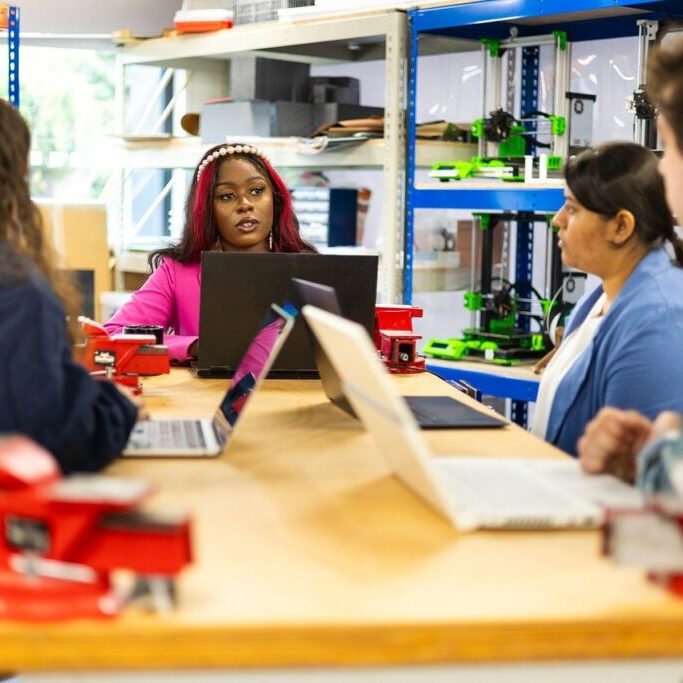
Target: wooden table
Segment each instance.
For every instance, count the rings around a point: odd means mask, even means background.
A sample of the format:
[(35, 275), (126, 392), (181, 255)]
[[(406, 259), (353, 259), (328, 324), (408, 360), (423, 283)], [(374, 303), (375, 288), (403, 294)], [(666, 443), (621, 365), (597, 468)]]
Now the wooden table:
[[(101, 622), (79, 621), (55, 625), (0, 623), (0, 667), (26, 672), (170, 669), (154, 680), (208, 680), (206, 669), (325, 667), (333, 680), (335, 667), (362, 666), (436, 665), (454, 681), (453, 672), (469, 664), (679, 657), (683, 654), (683, 603), (645, 580), (640, 571), (617, 567), (600, 555), (598, 532), (483, 532), (461, 535), (393, 478), (361, 426), (326, 401), (318, 381), (267, 381), (255, 396), (226, 452), (216, 460), (127, 460), (114, 465), (111, 474), (142, 476), (158, 485), (157, 505), (188, 509), (194, 517), (195, 565), (180, 578), (178, 610), (159, 616), (131, 608), (116, 620)], [(501, 430), (434, 431), (425, 433), (435, 453), (560, 457), (559, 452), (512, 424)], [(177, 369), (169, 376), (147, 381), (144, 394), (154, 415), (206, 416), (215, 406), (226, 382), (193, 379), (187, 371)], [(454, 393), (445, 383), (428, 375), (395, 378), (402, 393)], [(197, 678), (181, 679), (179, 670), (198, 670)], [(22, 681), (49, 680), (36, 674)], [(398, 671), (397, 681), (412, 680)], [(265, 672), (251, 671), (260, 682)]]

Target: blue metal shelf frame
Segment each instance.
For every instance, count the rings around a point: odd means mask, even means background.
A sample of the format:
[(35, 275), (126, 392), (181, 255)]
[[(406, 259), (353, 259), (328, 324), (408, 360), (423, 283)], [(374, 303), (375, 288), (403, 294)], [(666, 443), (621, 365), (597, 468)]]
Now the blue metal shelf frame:
[[(521, 211), (549, 213), (557, 211), (563, 203), (563, 191), (562, 187), (550, 188), (517, 187), (501, 182), (499, 186), (477, 188), (465, 185), (461, 189), (453, 183), (442, 188), (424, 189), (412, 187), (407, 194), (409, 203), (408, 212), (412, 220), (412, 209), (464, 209), (478, 211), (516, 212)], [(406, 239), (410, 236), (406, 232)], [(410, 238), (414, 236), (411, 231)]]
[(506, 398), (510, 398), (515, 402), (521, 402), (525, 404), (530, 401), (535, 401), (537, 397), (539, 381), (491, 373), (483, 365), (481, 372), (463, 368), (456, 362), (449, 366), (431, 364), (427, 361), (427, 370), (445, 380), (452, 381), (464, 380), (481, 391), (482, 395), (487, 395)]
[[(403, 295), (404, 303), (408, 304), (412, 303), (413, 277), (414, 213), (411, 208), (419, 200), (414, 185), (414, 179), (416, 163), (416, 132), (417, 66), (417, 57), (419, 49), (418, 40), (418, 31), (410, 30), (407, 91), (408, 99), (408, 108), (406, 116), (407, 140), (406, 166), (408, 179), (406, 186), (406, 208), (404, 232), (404, 258), (403, 281)], [(409, 25), (412, 20), (412, 13), (408, 12)]]
[[(519, 308), (520, 312), (529, 312), (531, 308), (530, 302), (532, 291), (533, 259), (534, 241), (534, 229), (532, 221), (524, 220), (517, 222), (516, 234), (515, 281), (517, 285), (517, 293), (525, 303), (520, 304)], [(522, 116), (526, 118), (526, 112), (536, 111), (538, 107), (538, 87), (540, 50), (538, 46), (522, 48), (521, 83), (521, 101), (520, 105)], [(524, 401), (513, 400), (511, 408), (511, 419), (518, 424), (526, 426), (528, 415), (528, 404)], [(531, 319), (525, 315), (519, 315), (518, 320), (518, 326), (528, 332), (531, 326)], [(531, 155), (537, 153), (535, 144), (530, 150)], [(560, 196), (557, 207), (563, 202)], [(526, 124), (530, 130), (532, 124)]]
[[(538, 110), (538, 85), (540, 54), (540, 48), (537, 46), (522, 48), (521, 89), (521, 112), (523, 117), (526, 118), (526, 113)], [(534, 127), (533, 122), (527, 122), (525, 126), (527, 130), (532, 131)], [(529, 153), (536, 154), (536, 146), (532, 145)]]
[[(678, 0), (486, 0), (448, 7), (417, 10), (412, 10), (414, 30), (418, 32), (431, 32), (476, 40), (480, 38), (507, 38), (510, 24), (526, 19), (545, 20), (532, 25), (516, 24), (520, 37), (547, 33), (547, 27), (550, 23), (554, 29), (571, 31), (571, 42), (631, 35), (637, 35), (636, 20), (641, 19), (659, 20), (683, 18), (683, 4)], [(619, 9), (640, 9), (648, 14), (619, 15)], [(600, 17), (585, 16), (590, 12), (602, 13)]]
[(9, 101), (14, 107), (18, 109), (20, 105), (19, 70), (20, 19), (20, 9), (16, 6), (8, 6), (8, 97)]

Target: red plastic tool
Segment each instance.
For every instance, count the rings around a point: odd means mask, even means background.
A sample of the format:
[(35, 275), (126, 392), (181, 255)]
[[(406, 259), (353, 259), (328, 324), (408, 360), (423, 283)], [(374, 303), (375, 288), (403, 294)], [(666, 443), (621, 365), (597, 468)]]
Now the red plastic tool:
[(145, 335), (121, 334), (111, 335), (98, 323), (86, 318), (80, 318), (81, 326), (86, 339), (85, 347), (79, 357), (80, 362), (92, 373), (102, 374), (119, 383), (131, 387), (135, 393), (141, 393), (142, 389), (140, 377), (170, 373), (170, 359), (167, 346), (157, 344), (154, 335)]
[(142, 480), (96, 475), (74, 475), (63, 478), (50, 454), (24, 436), (11, 436), (0, 441), (0, 617), (25, 620), (55, 620), (85, 617), (110, 617), (118, 613), (125, 601), (112, 592), (111, 574), (116, 570), (130, 570), (158, 595), (157, 607), (167, 607), (173, 596), (172, 584), (174, 577), (191, 562), (190, 521), (185, 515), (168, 516), (146, 512), (140, 506), (151, 492), (151, 486)]
[(421, 336), (412, 330), (412, 318), (423, 316), (423, 309), (416, 307), (404, 305), (385, 306), (375, 306), (375, 330), (374, 337), (375, 345), (390, 372), (395, 373), (416, 373), (425, 371), (425, 358), (418, 355), (416, 345)]

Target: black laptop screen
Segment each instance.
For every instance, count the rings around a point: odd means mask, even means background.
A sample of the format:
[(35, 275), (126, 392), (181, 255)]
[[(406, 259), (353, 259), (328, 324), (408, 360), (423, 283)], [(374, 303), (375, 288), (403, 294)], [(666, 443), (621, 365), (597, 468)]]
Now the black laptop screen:
[[(361, 324), (371, 333), (374, 325), (374, 309), (376, 297), (377, 257), (365, 255), (295, 254), (263, 254), (206, 252), (202, 254), (201, 296), (198, 373), (207, 376), (232, 376), (252, 339), (252, 334), (272, 302), (282, 303), (291, 299), (291, 277), (298, 277), (335, 288), (345, 316)], [(311, 373), (317, 377), (316, 366), (303, 322), (298, 321), (269, 373), (270, 377), (304, 377)]]

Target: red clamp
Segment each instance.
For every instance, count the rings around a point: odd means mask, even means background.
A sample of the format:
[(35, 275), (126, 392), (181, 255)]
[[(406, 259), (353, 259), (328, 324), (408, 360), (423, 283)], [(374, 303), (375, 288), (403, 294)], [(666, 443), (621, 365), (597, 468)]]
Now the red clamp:
[(425, 358), (417, 354), (416, 342), (423, 337), (412, 330), (412, 318), (423, 316), (423, 309), (406, 305), (381, 306), (375, 306), (375, 326), (374, 339), (375, 345), (390, 372), (395, 373), (416, 373), (425, 371)]
[(53, 457), (26, 437), (12, 436), (0, 441), (0, 617), (29, 620), (52, 620), (87, 617), (110, 617), (118, 613), (125, 601), (113, 593), (110, 577), (114, 570), (129, 570), (141, 579), (136, 587), (137, 595), (142, 587), (157, 598), (156, 608), (167, 608), (173, 599), (173, 578), (191, 562), (190, 521), (185, 515), (168, 516), (144, 511), (140, 506), (152, 488), (142, 480), (96, 475), (74, 475), (62, 478)]
[(170, 357), (166, 346), (157, 344), (154, 335), (115, 334), (111, 336), (102, 325), (82, 316), (79, 320), (86, 339), (85, 347), (79, 357), (80, 362), (93, 374), (101, 374), (121, 384), (128, 386), (138, 395), (142, 390), (140, 377), (170, 373)]

